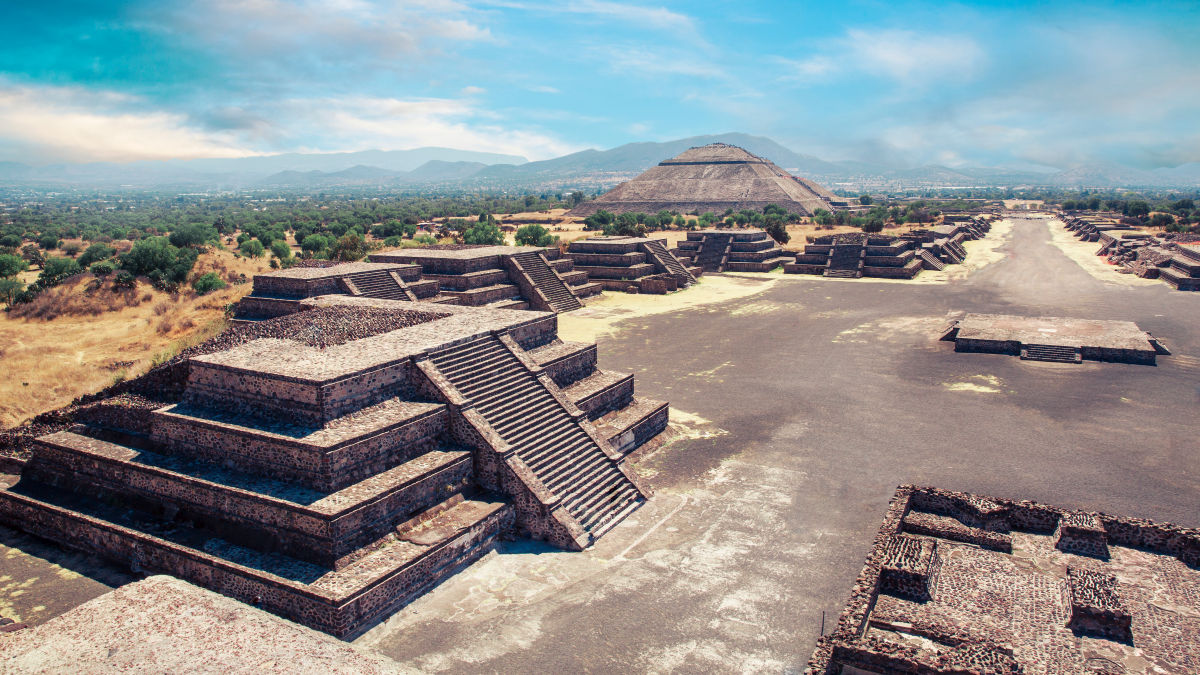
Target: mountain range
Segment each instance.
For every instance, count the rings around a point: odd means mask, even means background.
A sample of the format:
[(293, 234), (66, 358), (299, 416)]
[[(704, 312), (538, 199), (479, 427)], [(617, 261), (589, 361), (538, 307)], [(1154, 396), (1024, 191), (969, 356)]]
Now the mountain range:
[(940, 187), (1045, 186), (1083, 188), (1152, 187), (1200, 187), (1200, 162), (1148, 171), (1111, 163), (1089, 163), (1058, 171), (1024, 171), (1001, 168), (939, 166), (897, 167), (858, 161), (830, 161), (796, 152), (768, 138), (739, 133), (725, 133), (658, 142), (631, 143), (607, 150), (586, 150), (551, 159), (531, 162), (519, 156), (430, 147), (398, 151), (373, 150), (342, 153), (295, 153), (224, 159), (201, 159), (52, 165), (38, 167), (0, 161), (0, 183), (47, 187), (62, 186), (217, 189), (289, 188), (304, 189), (349, 186), (404, 189), (434, 186), (485, 189), (608, 188), (692, 147), (721, 141), (741, 147), (797, 174), (847, 189), (890, 189)]

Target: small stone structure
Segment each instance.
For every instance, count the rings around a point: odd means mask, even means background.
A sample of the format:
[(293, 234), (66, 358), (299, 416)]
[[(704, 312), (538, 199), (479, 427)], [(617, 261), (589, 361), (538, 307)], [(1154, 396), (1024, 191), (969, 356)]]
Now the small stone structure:
[(372, 254), (368, 258), (375, 263), (417, 264), (422, 268), (422, 279), (436, 281), (442, 295), (455, 298), (460, 305), (516, 309), (530, 308), (541, 311), (570, 311), (582, 306), (578, 298), (600, 293), (602, 286), (589, 280), (587, 273), (574, 270), (572, 260), (561, 258), (558, 248), (498, 246), (463, 246), (405, 249)]
[(703, 271), (700, 267), (687, 267), (667, 249), (662, 239), (609, 236), (599, 236), (571, 242), (564, 256), (573, 263), (575, 270), (587, 274), (588, 278), (602, 285), (605, 290), (633, 291), (645, 293), (665, 293), (690, 286)]
[(240, 327), (255, 333), (287, 321), (286, 339), (267, 337), (238, 342), (225, 350), (199, 354), (137, 384), (159, 401), (97, 403), (75, 413), (76, 426), (37, 438), (20, 474), (0, 476), (0, 521), (35, 535), (150, 571), (168, 573), (341, 638), (354, 636), (485, 553), (506, 533), (535, 538), (572, 551), (587, 547), (645, 501), (647, 495), (624, 458), (667, 426), (667, 403), (635, 397), (633, 375), (597, 370), (595, 345), (560, 341), (555, 314), (404, 302), (344, 295), (324, 295), (297, 301), (297, 313)]
[(1101, 243), (1096, 255), (1106, 257), (1109, 262), (1117, 266), (1117, 271), (1151, 279), (1160, 279), (1178, 290), (1200, 291), (1200, 236), (1193, 234), (1172, 233), (1152, 234), (1135, 231), (1132, 226), (1120, 223), (1115, 217), (1087, 214), (1066, 214), (1057, 216), (1066, 229), (1082, 240)]
[(903, 235), (875, 234), (856, 232), (810, 237), (802, 253), (796, 255), (795, 262), (783, 265), (785, 273), (820, 275), (833, 278), (861, 278), (865, 277), (911, 279), (924, 270), (943, 270), (947, 264), (962, 263), (967, 254), (962, 242), (986, 236), (996, 215), (987, 213), (955, 214), (946, 214), (944, 224), (928, 230), (913, 231)]
[(353, 262), (317, 267), (296, 267), (254, 276), (252, 293), (237, 303), (236, 317), (241, 320), (261, 320), (297, 312), (303, 299), (333, 294), (398, 300), (444, 302), (452, 299), (438, 296), (438, 286), (436, 281), (422, 280), (420, 265), (384, 263)]
[[(1081, 514), (1030, 501), (1007, 500), (903, 484), (892, 499), (870, 554), (834, 630), (820, 638), (806, 669), (810, 675), (845, 673), (895, 673), (993, 675), (1038, 672), (1051, 673), (1200, 672), (1200, 537), (1200, 530), (1100, 513)], [(1099, 525), (1106, 535), (1111, 557), (1105, 560), (1064, 551), (1055, 542), (1063, 521), (1080, 522), (1083, 515)], [(1004, 548), (983, 544), (1005, 540)]]
[(1080, 364), (1084, 359), (1090, 360), (1155, 365), (1157, 354), (1168, 353), (1158, 340), (1132, 322), (1090, 320), (1059, 317), (1025, 317), (1009, 315), (968, 314), (961, 319), (952, 321), (940, 339), (955, 342), (955, 352), (977, 352), (1015, 355), (1022, 359)]
[(793, 255), (780, 248), (764, 230), (755, 228), (713, 228), (688, 232), (686, 241), (681, 241), (671, 252), (686, 265), (699, 267), (706, 272), (767, 272), (794, 259)]

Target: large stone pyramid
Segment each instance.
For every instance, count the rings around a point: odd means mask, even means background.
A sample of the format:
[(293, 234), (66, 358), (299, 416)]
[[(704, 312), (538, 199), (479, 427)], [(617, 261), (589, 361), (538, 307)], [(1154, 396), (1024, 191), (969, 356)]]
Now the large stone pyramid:
[(690, 148), (676, 157), (664, 161), (633, 179), (621, 184), (593, 201), (582, 203), (567, 214), (583, 218), (602, 209), (612, 212), (656, 212), (664, 209), (683, 213), (712, 211), (719, 214), (730, 208), (760, 210), (768, 204), (776, 204), (791, 212), (809, 216), (818, 208), (832, 210), (831, 201), (838, 199), (832, 192), (814, 182), (793, 176), (776, 165), (739, 147), (722, 143)]

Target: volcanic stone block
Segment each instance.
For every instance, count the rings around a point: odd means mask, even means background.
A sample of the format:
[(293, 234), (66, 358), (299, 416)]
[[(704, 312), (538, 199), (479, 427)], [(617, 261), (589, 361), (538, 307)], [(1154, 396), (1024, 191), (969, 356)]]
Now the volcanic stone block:
[(1109, 555), (1107, 540), (1107, 532), (1096, 516), (1082, 512), (1065, 513), (1060, 519), (1058, 527), (1055, 532), (1055, 544), (1058, 549), (1065, 552), (1107, 559)]
[(1115, 576), (1105, 574), (1082, 568), (1069, 567), (1067, 571), (1067, 585), (1070, 598), (1071, 614), (1068, 625), (1073, 631), (1102, 636), (1119, 641), (1128, 641), (1131, 637), (1131, 615), (1119, 598)]
[(936, 540), (897, 535), (887, 544), (879, 580), (880, 591), (917, 601), (925, 601), (933, 598), (933, 585), (939, 565)]

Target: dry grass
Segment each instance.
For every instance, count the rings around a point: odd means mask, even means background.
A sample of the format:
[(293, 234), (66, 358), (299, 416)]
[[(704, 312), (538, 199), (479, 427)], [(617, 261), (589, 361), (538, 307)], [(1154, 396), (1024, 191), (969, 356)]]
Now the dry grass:
[[(88, 292), (91, 275), (83, 275), (70, 283), (47, 291), (38, 298), (37, 308), (0, 314), (0, 359), (5, 377), (0, 378), (0, 427), (10, 427), (39, 413), (64, 406), (80, 395), (101, 389), (117, 379), (138, 376), (156, 362), (165, 360), (180, 350), (214, 335), (226, 326), (225, 308), (252, 290), (250, 284), (234, 284), (204, 296), (196, 296), (188, 290), (172, 296), (139, 283), (138, 289), (115, 294), (101, 287)], [(200, 257), (193, 274), (216, 271), (231, 282), (267, 270), (267, 259), (251, 260), (234, 258), (229, 251), (212, 251)]]

